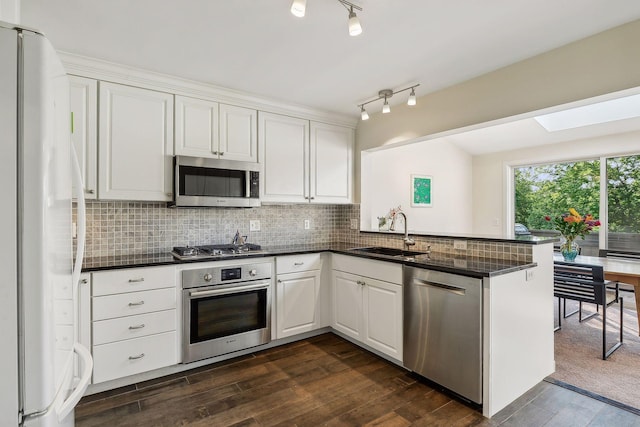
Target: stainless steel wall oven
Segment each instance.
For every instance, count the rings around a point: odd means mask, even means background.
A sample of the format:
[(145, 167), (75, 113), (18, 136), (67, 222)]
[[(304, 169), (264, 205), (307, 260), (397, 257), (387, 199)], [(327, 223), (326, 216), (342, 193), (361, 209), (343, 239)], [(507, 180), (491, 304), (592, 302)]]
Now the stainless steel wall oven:
[(270, 342), (271, 334), (272, 263), (250, 261), (246, 263), (182, 271), (183, 305), (183, 343), (182, 362), (187, 363), (252, 347)]

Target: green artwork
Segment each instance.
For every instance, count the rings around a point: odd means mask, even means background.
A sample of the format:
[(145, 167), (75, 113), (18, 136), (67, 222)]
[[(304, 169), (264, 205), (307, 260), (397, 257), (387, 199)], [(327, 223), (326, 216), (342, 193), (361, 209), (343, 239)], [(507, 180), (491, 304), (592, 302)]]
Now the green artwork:
[(432, 177), (428, 176), (412, 175), (412, 201), (411, 205), (414, 207), (430, 207), (432, 203)]

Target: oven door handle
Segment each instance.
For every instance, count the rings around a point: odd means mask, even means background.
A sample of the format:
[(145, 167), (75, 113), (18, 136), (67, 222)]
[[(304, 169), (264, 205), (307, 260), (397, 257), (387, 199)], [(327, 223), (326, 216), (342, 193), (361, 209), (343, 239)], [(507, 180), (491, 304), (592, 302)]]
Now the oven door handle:
[(244, 291), (258, 290), (263, 289), (267, 289), (271, 283), (267, 282), (261, 282), (263, 283), (249, 285), (239, 286), (229, 288), (221, 289), (217, 289), (202, 291), (192, 291), (188, 293), (191, 298), (197, 298), (209, 296), (223, 295), (236, 293)]

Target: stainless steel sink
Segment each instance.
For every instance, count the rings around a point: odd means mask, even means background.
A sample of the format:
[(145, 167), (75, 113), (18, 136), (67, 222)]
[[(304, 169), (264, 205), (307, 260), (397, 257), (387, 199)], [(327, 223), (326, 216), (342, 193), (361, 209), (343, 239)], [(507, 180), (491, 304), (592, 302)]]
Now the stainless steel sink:
[(352, 250), (360, 252), (397, 257), (413, 257), (421, 255), (425, 255), (427, 253), (417, 251), (413, 251), (400, 249), (384, 247), (363, 247), (361, 248), (353, 248)]

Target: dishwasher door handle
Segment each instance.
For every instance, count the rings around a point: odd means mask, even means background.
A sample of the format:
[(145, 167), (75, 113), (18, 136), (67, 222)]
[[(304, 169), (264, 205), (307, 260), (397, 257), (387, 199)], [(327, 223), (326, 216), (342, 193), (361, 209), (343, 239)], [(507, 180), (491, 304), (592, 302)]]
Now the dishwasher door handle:
[(423, 280), (424, 279), (414, 279), (414, 284), (419, 286), (436, 288), (440, 289), (459, 295), (464, 296), (466, 293), (466, 289), (462, 287), (441, 283)]

